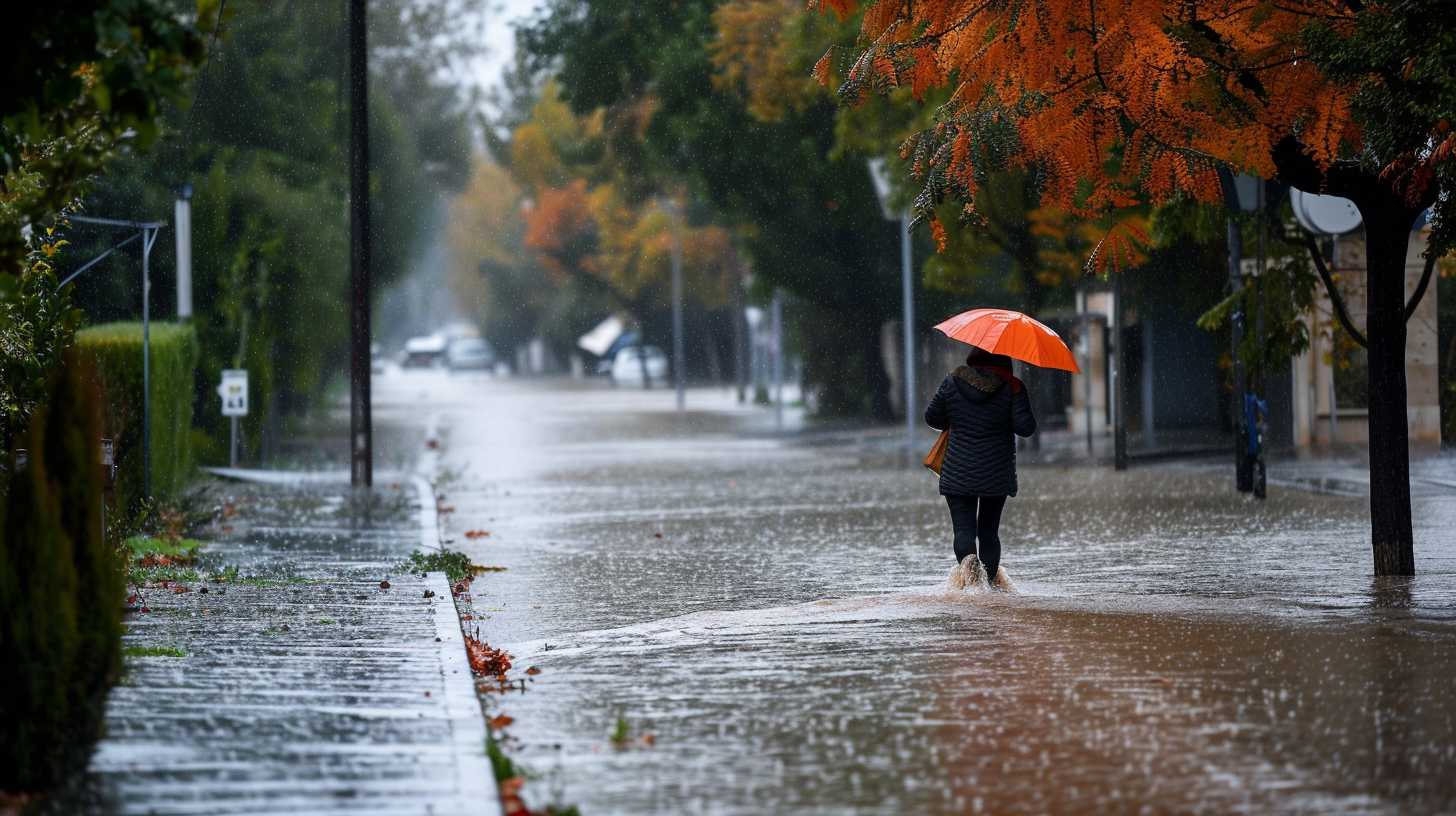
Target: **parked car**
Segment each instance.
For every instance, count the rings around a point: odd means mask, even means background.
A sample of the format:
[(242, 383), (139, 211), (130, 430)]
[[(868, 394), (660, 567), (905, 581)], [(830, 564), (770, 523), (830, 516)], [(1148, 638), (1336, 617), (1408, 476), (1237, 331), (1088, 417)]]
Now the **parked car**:
[(447, 364), (451, 370), (482, 369), (491, 369), (494, 365), (496, 356), (494, 350), (486, 340), (478, 337), (463, 337), (450, 342), (447, 354)]
[(650, 387), (653, 382), (666, 382), (669, 366), (667, 357), (660, 348), (653, 346), (633, 346), (619, 350), (613, 360), (611, 377), (614, 384), (623, 385), (643, 385), (644, 368), (648, 380), (646, 384)]
[(437, 335), (410, 338), (406, 343), (399, 362), (402, 368), (425, 368), (436, 367), (442, 364), (447, 350), (447, 341), (443, 336)]

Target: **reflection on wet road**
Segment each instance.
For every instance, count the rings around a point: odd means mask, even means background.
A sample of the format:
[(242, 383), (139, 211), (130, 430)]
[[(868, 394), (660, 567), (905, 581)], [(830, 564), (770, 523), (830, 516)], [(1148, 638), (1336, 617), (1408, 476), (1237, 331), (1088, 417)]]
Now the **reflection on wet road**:
[[(761, 414), (738, 409), (721, 392), (690, 393), (690, 403), (718, 409), (674, 417), (669, 394), (424, 374), (380, 383), (386, 397), (439, 410), (456, 546), (509, 572), (477, 582), (477, 608), (491, 611), (482, 633), (543, 672), (528, 692), (503, 701), (525, 741), (517, 756), (586, 813), (1221, 812), (1443, 812), (1456, 806), (1456, 580), (1456, 494), (1416, 498), (1418, 577), (1410, 582), (1371, 581), (1365, 500), (1279, 490), (1259, 505), (1229, 490), (1226, 467), (1202, 464), (1143, 468), (1120, 474), (1103, 469), (1023, 467), (1022, 494), (1009, 503), (1003, 530), (1004, 556), (1023, 594), (949, 594), (943, 587), (951, 562), (947, 514), (928, 473), (838, 436), (816, 444), (770, 437)], [(656, 745), (616, 750), (606, 739), (619, 715)], [(468, 529), (487, 529), (491, 537), (465, 540)]]

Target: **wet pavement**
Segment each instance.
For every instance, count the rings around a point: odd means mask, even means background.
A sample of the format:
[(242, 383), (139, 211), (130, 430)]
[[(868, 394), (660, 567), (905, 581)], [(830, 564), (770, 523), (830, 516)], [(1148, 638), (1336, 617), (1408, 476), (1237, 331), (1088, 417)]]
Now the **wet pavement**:
[[(1262, 504), (1234, 493), (1222, 463), (1166, 464), (1120, 472), (1075, 466), (1025, 466), (1002, 526), (1005, 562), (1021, 594), (949, 593), (949, 519), (931, 474), (844, 433), (774, 437), (772, 413), (738, 407), (724, 391), (691, 391), (687, 416), (673, 416), (671, 394), (616, 391), (600, 386), (410, 372), (380, 381), (376, 394), (406, 395), (440, 426), (447, 535), (479, 563), (509, 568), (476, 581), (482, 636), (543, 670), (525, 693), (506, 695), (496, 705), (515, 719), (516, 759), (551, 781), (555, 800), (579, 803), (584, 813), (1225, 812), (1441, 813), (1456, 810), (1456, 592), (1456, 491), (1420, 490), (1415, 500), (1418, 576), (1412, 580), (1372, 580), (1365, 498), (1278, 489)], [(608, 739), (619, 720), (654, 743)]]
[(501, 809), (484, 749), (485, 727), (471, 678), (448, 583), (441, 573), (411, 574), (396, 565), (438, 532), (420, 527), (422, 516), (433, 523), (433, 504), (421, 506), (412, 479), (385, 480), (367, 501), (355, 496), (346, 483), (324, 478), (305, 484), (242, 484), (212, 480), (195, 504), (217, 507), (217, 519), (198, 534), (208, 543), (199, 561), (167, 585), (144, 587), (126, 624), (126, 676), (108, 699), (106, 730), (83, 780), (45, 811), (54, 814), (496, 814)]

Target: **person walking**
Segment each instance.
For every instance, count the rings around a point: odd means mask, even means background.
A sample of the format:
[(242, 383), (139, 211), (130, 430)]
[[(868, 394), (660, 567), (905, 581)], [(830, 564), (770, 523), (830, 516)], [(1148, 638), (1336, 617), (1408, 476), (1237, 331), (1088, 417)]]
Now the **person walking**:
[(986, 585), (1005, 590), (1012, 588), (1005, 570), (1000, 566), (1001, 552), (999, 526), (1006, 500), (1017, 493), (1015, 435), (1029, 438), (1037, 429), (1026, 386), (1012, 374), (1010, 358), (974, 347), (965, 362), (945, 377), (925, 410), (925, 421), (933, 428), (949, 432), (940, 474), (939, 491), (947, 501), (954, 531), (954, 551), (957, 563), (951, 574), (952, 587)]

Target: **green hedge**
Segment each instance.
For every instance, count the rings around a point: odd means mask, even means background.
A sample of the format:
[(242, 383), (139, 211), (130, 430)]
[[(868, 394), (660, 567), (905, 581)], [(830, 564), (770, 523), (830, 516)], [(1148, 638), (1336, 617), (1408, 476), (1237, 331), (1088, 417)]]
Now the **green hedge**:
[(51, 377), (45, 402), (32, 416), (28, 430), (16, 439), (16, 447), (28, 450), (28, 465), (18, 472), (8, 451), (0, 471), (0, 659), (5, 667), (0, 684), (0, 718), (5, 736), (0, 742), (0, 791), (37, 792), (54, 788), (82, 769), (103, 726), (106, 694), (119, 676), (124, 579), (118, 554), (105, 542), (101, 527), (102, 480), (97, 456), (101, 422), (98, 394), (82, 360), (73, 351)]
[[(150, 329), (151, 363), (151, 496), (164, 499), (176, 495), (188, 480), (193, 466), (192, 446), (193, 393), (199, 346), (192, 326), (185, 324), (153, 322)], [(82, 356), (94, 365), (103, 396), (103, 424), (107, 435), (115, 440), (117, 463), (117, 497), (121, 507), (132, 507), (143, 495), (143, 471), (142, 328), (139, 322), (101, 324), (77, 332), (76, 345)]]

